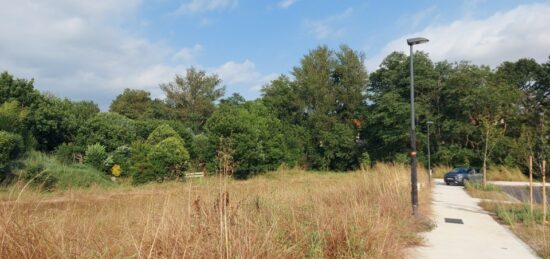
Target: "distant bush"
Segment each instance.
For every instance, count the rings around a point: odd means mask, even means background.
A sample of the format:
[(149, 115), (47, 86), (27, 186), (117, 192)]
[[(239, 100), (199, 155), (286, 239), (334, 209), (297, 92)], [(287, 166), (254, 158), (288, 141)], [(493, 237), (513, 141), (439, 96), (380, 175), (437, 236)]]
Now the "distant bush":
[(97, 144), (89, 145), (86, 150), (84, 159), (86, 163), (91, 165), (95, 168), (101, 170), (104, 168), (104, 162), (107, 157), (107, 154), (104, 146), (98, 143)]
[(169, 178), (181, 176), (185, 170), (186, 164), (189, 160), (189, 153), (185, 148), (182, 140), (178, 137), (170, 137), (163, 140), (152, 148), (148, 156), (149, 161), (154, 168), (154, 170), (159, 178)]
[(371, 160), (369, 155), (368, 152), (364, 152), (361, 156), (361, 166), (365, 168), (367, 168), (371, 166)]
[(22, 137), (20, 135), (4, 131), (0, 131), (0, 172), (9, 170), (10, 164), (21, 155), (24, 151), (24, 146)]
[(163, 124), (159, 126), (148, 136), (146, 143), (150, 145), (155, 145), (166, 139), (171, 137), (175, 137), (181, 139), (181, 138), (178, 134), (173, 128), (166, 124)]
[(56, 147), (55, 154), (56, 158), (61, 162), (68, 164), (71, 163), (80, 162), (77, 160), (82, 158), (84, 153), (85, 153), (85, 148), (81, 146), (73, 144), (74, 143), (64, 143)]
[(107, 152), (114, 151), (116, 148), (132, 142), (137, 138), (136, 126), (134, 121), (126, 117), (116, 113), (100, 113), (86, 121), (85, 125), (80, 130), (77, 137), (77, 143), (85, 145), (90, 145), (98, 143), (104, 146)]

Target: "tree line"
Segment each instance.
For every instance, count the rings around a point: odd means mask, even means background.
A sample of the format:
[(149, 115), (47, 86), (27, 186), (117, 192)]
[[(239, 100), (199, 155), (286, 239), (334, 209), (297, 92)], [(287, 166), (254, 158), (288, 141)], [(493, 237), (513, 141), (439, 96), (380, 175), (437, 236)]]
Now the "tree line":
[[(0, 169), (4, 179), (19, 166), (18, 162), (30, 149), (53, 154), (63, 163), (87, 163), (109, 174), (131, 177), (135, 183), (176, 178), (191, 170), (217, 172), (220, 166), (220, 154), (230, 158), (235, 177), (244, 178), (285, 165), (317, 170), (346, 171), (369, 165), (377, 161), (408, 163), (409, 141), (409, 56), (399, 52), (390, 53), (375, 71), (369, 74), (365, 67), (363, 54), (346, 46), (334, 50), (321, 46), (306, 53), (289, 75), (282, 75), (264, 86), (260, 98), (247, 101), (237, 93), (226, 97), (225, 88), (217, 75), (191, 68), (171, 81), (159, 86), (165, 94), (165, 99), (153, 99), (148, 91), (127, 88), (112, 101), (108, 112), (102, 112), (93, 101), (73, 101), (37, 91), (32, 80), (18, 79), (7, 72), (0, 74)], [(465, 62), (433, 62), (426, 53), (416, 51), (414, 59), (419, 162), (427, 163), (427, 121), (433, 122), (430, 133), (433, 164), (449, 165), (503, 165), (524, 168), (529, 156), (534, 156), (537, 165), (550, 156), (550, 60), (541, 64), (528, 58), (503, 63), (494, 69)]]

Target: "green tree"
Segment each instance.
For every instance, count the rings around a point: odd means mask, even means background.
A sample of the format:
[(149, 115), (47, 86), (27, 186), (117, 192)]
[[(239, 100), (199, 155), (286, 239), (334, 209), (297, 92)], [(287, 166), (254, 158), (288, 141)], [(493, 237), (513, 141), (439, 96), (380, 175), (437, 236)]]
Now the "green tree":
[[(289, 157), (288, 154), (295, 154), (301, 152), (293, 150), (293, 146), (289, 144), (290, 138), (293, 134), (289, 132), (283, 132), (283, 125), (278, 119), (271, 115), (268, 109), (259, 101), (248, 102), (241, 106), (229, 105), (230, 104), (221, 105), (212, 115), (208, 120), (205, 126), (207, 138), (210, 143), (210, 147), (205, 150), (218, 150), (221, 148), (233, 150), (233, 160), (236, 164), (235, 173), (235, 177), (242, 178), (258, 173), (276, 169), (282, 162), (292, 165), (297, 163), (297, 157)], [(215, 159), (216, 153), (209, 153), (208, 161), (215, 164)]]
[(25, 107), (29, 107), (33, 105), (38, 102), (41, 98), (40, 94), (33, 86), (35, 80), (16, 79), (10, 74), (7, 72), (2, 72), (0, 75), (0, 104), (9, 101), (17, 100), (19, 104)]
[(197, 70), (194, 68), (188, 68), (185, 77), (176, 74), (174, 81), (166, 84), (161, 84), (160, 88), (163, 90), (166, 95), (167, 104), (178, 112), (179, 116), (183, 121), (190, 122), (192, 129), (196, 132), (202, 129), (203, 125), (214, 110), (214, 102), (223, 96), (225, 91), (225, 87), (221, 85), (221, 81), (217, 75), (207, 75), (206, 72)]
[(20, 135), (0, 130), (0, 181), (4, 180), (5, 175), (11, 168), (13, 161), (19, 157), (24, 151), (23, 141)]
[(104, 146), (108, 152), (114, 151), (117, 147), (129, 144), (137, 138), (136, 126), (134, 121), (126, 117), (116, 113), (99, 113), (86, 121), (82, 127), (80, 127), (76, 141), (79, 145), (90, 145), (98, 143)]
[(167, 124), (162, 124), (156, 128), (149, 136), (146, 143), (150, 145), (155, 145), (168, 138), (171, 137), (179, 138), (181, 141), (181, 138), (178, 133)]
[(150, 97), (150, 93), (144, 90), (130, 89), (126, 88), (123, 93), (117, 96), (115, 100), (113, 100), (110, 106), (109, 111), (118, 113), (132, 119), (138, 119), (151, 118), (153, 111), (153, 102)]

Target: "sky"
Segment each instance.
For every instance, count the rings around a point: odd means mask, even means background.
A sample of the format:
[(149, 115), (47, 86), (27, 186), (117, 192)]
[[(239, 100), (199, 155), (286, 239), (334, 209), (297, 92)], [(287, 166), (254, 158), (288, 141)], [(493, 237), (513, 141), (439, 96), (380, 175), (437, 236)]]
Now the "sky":
[(261, 87), (282, 74), (290, 75), (293, 67), (298, 66), (301, 58), (311, 50), (323, 44), (336, 50), (342, 43), (364, 53), (366, 68), (369, 72), (376, 70), (384, 57), (393, 51), (407, 51), (406, 38), (420, 36), (428, 38), (430, 42), (414, 48), (427, 52), (434, 61), (470, 61), (475, 64), (497, 67), (502, 61), (513, 61), (525, 57), (533, 58), (541, 63), (548, 61), (550, 54), (550, 1), (484, 0), (408, 1), (374, 0), (121, 0), (0, 0), (0, 71), (7, 71), (19, 78), (34, 79), (36, 88), (41, 91), (76, 100), (93, 100), (105, 111), (112, 100), (126, 88), (143, 89), (149, 91), (154, 98), (164, 98), (159, 85), (173, 80), (176, 74), (183, 74), (191, 66), (220, 76), (226, 88), (226, 96), (236, 92), (248, 99), (261, 97)]

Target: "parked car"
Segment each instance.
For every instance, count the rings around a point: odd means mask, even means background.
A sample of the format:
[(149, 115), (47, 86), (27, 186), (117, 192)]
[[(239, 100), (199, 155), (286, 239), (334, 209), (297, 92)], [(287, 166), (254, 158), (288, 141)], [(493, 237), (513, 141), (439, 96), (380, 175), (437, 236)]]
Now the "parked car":
[(444, 175), (444, 180), (447, 185), (453, 184), (458, 185), (464, 185), (465, 181), (476, 182), (481, 182), (482, 180), (482, 175), (479, 170), (475, 169), (477, 168), (466, 166), (462, 166), (464, 167), (459, 167), (455, 168), (449, 172)]

